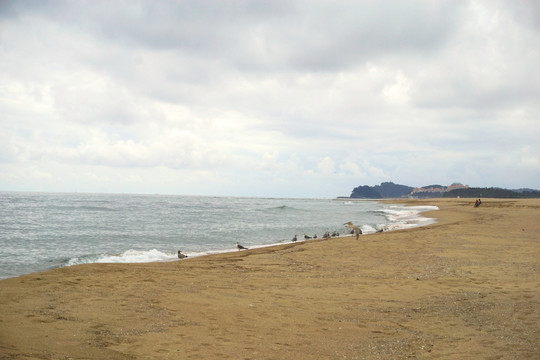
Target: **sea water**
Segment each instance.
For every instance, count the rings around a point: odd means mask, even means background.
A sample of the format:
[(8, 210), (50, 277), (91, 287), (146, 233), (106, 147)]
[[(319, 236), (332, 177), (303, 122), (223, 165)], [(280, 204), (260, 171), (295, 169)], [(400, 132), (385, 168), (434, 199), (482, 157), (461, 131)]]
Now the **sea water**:
[(290, 242), (294, 235), (298, 235), (298, 241), (304, 241), (304, 235), (321, 237), (327, 231), (344, 235), (349, 234), (343, 223), (350, 221), (360, 226), (365, 235), (382, 229), (386, 231), (430, 224), (433, 220), (420, 216), (423, 211), (438, 209), (432, 206), (408, 207), (377, 202), (342, 199), (251, 198), (161, 195), (0, 192), (0, 279), (56, 268), (86, 263), (124, 262), (128, 263), (178, 260), (177, 251), (181, 250), (190, 257), (222, 252), (235, 251), (236, 241), (249, 248)]

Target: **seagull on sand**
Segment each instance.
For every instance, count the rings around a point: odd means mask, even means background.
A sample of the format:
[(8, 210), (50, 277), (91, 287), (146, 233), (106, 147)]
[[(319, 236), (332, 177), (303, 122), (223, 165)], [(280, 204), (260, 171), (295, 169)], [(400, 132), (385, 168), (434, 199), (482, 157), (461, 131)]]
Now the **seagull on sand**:
[(249, 249), (241, 245), (237, 242), (236, 241), (236, 246), (238, 250), (246, 250)]
[(359, 227), (355, 225), (351, 222), (344, 223), (345, 227), (352, 229), (356, 235), (356, 239), (358, 239), (360, 234), (362, 234), (362, 232)]
[(293, 239), (292, 237), (292, 242), (296, 242), (297, 240), (297, 235), (294, 235)]
[(181, 250), (178, 250), (178, 258), (180, 259), (187, 258), (188, 256), (184, 254), (181, 253)]

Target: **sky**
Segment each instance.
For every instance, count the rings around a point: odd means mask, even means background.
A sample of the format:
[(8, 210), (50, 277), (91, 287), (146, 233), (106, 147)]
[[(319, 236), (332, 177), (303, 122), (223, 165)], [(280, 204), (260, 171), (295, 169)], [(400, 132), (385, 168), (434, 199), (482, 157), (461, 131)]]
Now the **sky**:
[(387, 0), (383, 1), (278, 0), (94, 1), (0, 1), (0, 191), (84, 192), (277, 197), (348, 197), (354, 187), (390, 181), (410, 186), (461, 183), (476, 187), (540, 188), (540, 1)]

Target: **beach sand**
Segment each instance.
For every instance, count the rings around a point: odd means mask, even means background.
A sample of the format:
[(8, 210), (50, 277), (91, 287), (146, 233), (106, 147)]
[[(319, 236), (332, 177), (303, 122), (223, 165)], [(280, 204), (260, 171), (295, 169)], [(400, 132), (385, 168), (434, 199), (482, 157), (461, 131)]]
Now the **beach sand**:
[(0, 281), (0, 359), (13, 359), (540, 359), (540, 200), (484, 199), (480, 208), (473, 208), (474, 199), (429, 199), (397, 202), (413, 205), (438, 205), (440, 210), (425, 214), (438, 219), (438, 223), (420, 228), (361, 236), (319, 240), (196, 258), (167, 263), (133, 264), (90, 264), (52, 270)]

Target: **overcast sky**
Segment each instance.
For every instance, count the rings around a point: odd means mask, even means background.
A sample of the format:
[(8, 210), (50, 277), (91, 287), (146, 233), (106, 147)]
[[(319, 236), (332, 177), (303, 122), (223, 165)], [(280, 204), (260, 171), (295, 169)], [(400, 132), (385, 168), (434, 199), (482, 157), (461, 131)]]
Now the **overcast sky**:
[(212, 0), (176, 1), (0, 1), (0, 190), (290, 197), (331, 197), (350, 194), (354, 187), (388, 181), (413, 186), (459, 182), (477, 187), (540, 188), (540, 1), (309, 1), (234, 1)]

